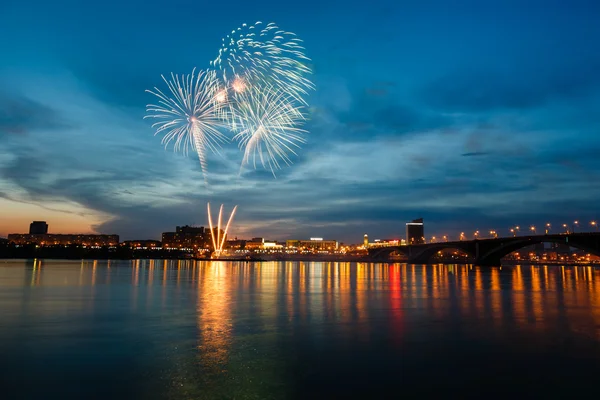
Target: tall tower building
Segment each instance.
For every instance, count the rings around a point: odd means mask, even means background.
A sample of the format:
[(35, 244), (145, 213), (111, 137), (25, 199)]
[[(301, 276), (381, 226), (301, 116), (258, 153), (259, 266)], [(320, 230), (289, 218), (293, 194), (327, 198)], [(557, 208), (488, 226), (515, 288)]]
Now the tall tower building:
[(425, 243), (424, 227), (423, 218), (420, 218), (407, 223), (406, 224), (406, 245), (420, 244)]
[(47, 234), (48, 232), (48, 224), (44, 221), (33, 221), (30, 225), (29, 234)]
[(363, 244), (364, 248), (368, 248), (369, 244), (368, 238), (368, 234), (365, 233), (364, 235)]

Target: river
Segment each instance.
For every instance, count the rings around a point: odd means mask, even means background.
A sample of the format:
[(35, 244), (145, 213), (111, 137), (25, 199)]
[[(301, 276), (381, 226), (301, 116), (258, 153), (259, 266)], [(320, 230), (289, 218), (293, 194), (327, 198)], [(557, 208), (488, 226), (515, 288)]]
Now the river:
[(600, 268), (577, 266), (507, 266), (494, 268), (459, 265), (423, 265), (326, 262), (205, 262), (162, 260), (112, 261), (0, 260), (0, 377), (4, 399), (246, 399), (429, 398), (435, 396), (458, 398), (497, 396), (561, 398), (596, 395), (600, 364)]

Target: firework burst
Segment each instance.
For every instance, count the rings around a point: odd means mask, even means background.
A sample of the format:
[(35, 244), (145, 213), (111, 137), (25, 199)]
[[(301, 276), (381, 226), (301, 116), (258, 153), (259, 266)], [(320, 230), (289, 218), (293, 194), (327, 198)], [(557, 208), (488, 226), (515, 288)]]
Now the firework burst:
[(166, 146), (173, 141), (175, 151), (182, 151), (185, 155), (190, 148), (197, 152), (205, 182), (207, 182), (207, 167), (206, 152), (211, 151), (217, 153), (221, 143), (227, 142), (227, 138), (220, 130), (226, 127), (224, 120), (228, 107), (228, 98), (226, 90), (221, 87), (214, 71), (201, 71), (196, 75), (194, 69), (190, 75), (177, 75), (171, 74), (171, 80), (162, 76), (168, 88), (168, 92), (164, 92), (157, 88), (146, 91), (158, 97), (158, 104), (147, 104), (147, 115), (143, 118), (153, 118), (159, 120), (152, 125), (156, 130), (155, 134), (163, 134), (162, 143)]
[(281, 169), (281, 161), (289, 166), (292, 162), (289, 155), (296, 155), (294, 149), (300, 147), (305, 141), (302, 135), (307, 132), (298, 127), (305, 121), (304, 107), (296, 103), (289, 93), (272, 86), (268, 86), (259, 91), (246, 91), (240, 94), (237, 100), (232, 106), (235, 123), (232, 127), (236, 133), (233, 139), (239, 141), (239, 146), (244, 152), (242, 167), (251, 163), (256, 170), (257, 159), (263, 167), (270, 170), (275, 177), (275, 170)]
[(286, 91), (295, 100), (306, 105), (305, 97), (314, 86), (307, 76), (313, 73), (307, 63), (309, 59), (305, 56), (301, 40), (293, 33), (280, 30), (274, 23), (270, 23), (265, 26), (260, 22), (249, 26), (245, 24), (233, 31), (222, 40), (223, 42), (217, 58), (210, 63), (220, 72), (225, 85), (232, 88), (235, 93), (242, 93), (255, 86), (261, 87), (270, 86)]

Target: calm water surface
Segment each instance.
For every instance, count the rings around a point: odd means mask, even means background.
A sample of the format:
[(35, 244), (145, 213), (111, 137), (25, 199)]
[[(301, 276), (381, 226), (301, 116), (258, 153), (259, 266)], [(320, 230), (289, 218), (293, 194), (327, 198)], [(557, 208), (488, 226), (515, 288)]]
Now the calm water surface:
[(526, 396), (560, 398), (600, 395), (600, 269), (589, 267), (555, 267), (529, 266), (494, 268), (317, 262), (272, 262), (262, 263), (163, 261), (112, 261), (0, 260), (0, 382), (5, 399), (155, 399), (202, 399), (427, 398), (438, 394), (449, 398), (492, 397), (502, 393), (518, 399)]

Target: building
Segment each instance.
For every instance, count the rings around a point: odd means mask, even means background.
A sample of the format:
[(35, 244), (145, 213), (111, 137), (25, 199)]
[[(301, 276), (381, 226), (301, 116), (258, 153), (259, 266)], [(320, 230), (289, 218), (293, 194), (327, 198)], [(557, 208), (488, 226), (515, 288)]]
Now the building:
[(245, 242), (245, 250), (274, 250), (281, 249), (283, 246), (279, 244), (275, 241), (270, 240), (266, 240), (263, 238), (253, 238), (250, 240)]
[(303, 249), (315, 250), (320, 251), (331, 251), (338, 250), (339, 245), (337, 241), (333, 240), (323, 240), (323, 238), (310, 238), (310, 240), (286, 240), (286, 247), (290, 248)]
[(263, 249), (265, 240), (263, 239), (265, 238), (253, 238), (250, 240), (246, 241), (245, 245), (245, 249), (248, 250), (252, 250)]
[(365, 232), (363, 240), (363, 246), (365, 249), (369, 247), (368, 233), (367, 235)]
[(117, 246), (119, 243), (119, 235), (113, 235), (79, 234), (8, 234), (8, 241), (18, 245), (36, 244), (42, 246), (65, 245), (76, 245), (88, 247), (92, 247)]
[(241, 250), (245, 249), (246, 243), (248, 241), (235, 238), (236, 239), (227, 240), (226, 245), (227, 243), (226, 247), (235, 250)]
[(406, 241), (403, 239), (387, 239), (383, 240), (377, 239), (372, 243), (369, 243), (368, 246), (371, 247), (385, 247), (398, 246), (402, 246), (406, 245)]
[(212, 245), (212, 240), (210, 230), (203, 227), (193, 227), (185, 225), (187, 226), (177, 226), (175, 232), (162, 232), (162, 244), (164, 249), (179, 249), (210, 248)]
[(121, 245), (135, 249), (161, 249), (163, 244), (159, 241), (155, 240), (131, 240), (129, 241), (125, 241), (121, 243)]
[(408, 245), (425, 243), (425, 239), (423, 218), (420, 218), (407, 223), (406, 224), (406, 242)]
[(117, 246), (119, 243), (119, 235), (85, 234), (48, 234), (48, 224), (44, 221), (33, 221), (30, 225), (29, 234), (8, 234), (8, 241), (17, 245), (22, 245), (35, 244), (40, 246), (71, 245), (75, 245), (88, 247), (106, 247)]
[(33, 221), (30, 225), (29, 234), (47, 234), (48, 232), (48, 224), (44, 221)]

